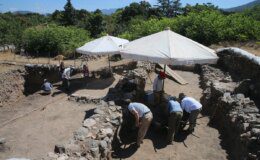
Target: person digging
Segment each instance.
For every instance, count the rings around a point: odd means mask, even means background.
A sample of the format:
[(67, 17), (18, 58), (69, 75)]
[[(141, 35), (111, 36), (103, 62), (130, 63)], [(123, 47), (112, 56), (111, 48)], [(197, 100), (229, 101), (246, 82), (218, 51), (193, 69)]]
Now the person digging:
[(145, 136), (151, 124), (153, 117), (153, 115), (149, 108), (145, 105), (144, 104), (135, 102), (131, 103), (131, 100), (126, 100), (126, 104), (128, 105), (128, 110), (134, 115), (135, 119), (135, 126), (139, 128), (138, 130), (138, 134), (136, 144), (137, 148), (139, 148), (141, 143), (142, 143)]
[[(194, 129), (196, 125), (197, 118), (202, 109), (202, 104), (193, 98), (191, 97), (186, 96), (184, 93), (180, 93), (179, 95), (179, 99), (181, 103), (181, 108), (189, 114), (189, 118), (188, 119), (189, 123), (189, 127), (188, 130), (190, 133), (194, 132)], [(185, 127), (186, 123), (183, 125), (183, 129)]]

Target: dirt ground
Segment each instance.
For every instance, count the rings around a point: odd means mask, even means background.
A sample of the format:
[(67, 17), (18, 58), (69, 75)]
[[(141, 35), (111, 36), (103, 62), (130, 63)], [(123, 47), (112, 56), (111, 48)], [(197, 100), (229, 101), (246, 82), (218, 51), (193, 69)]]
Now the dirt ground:
[[(43, 57), (37, 58), (30, 58), (32, 57), (27, 58), (26, 56), (16, 55), (14, 53), (8, 52), (0, 52), (0, 62), (14, 62), (18, 64), (25, 64), (29, 63), (34, 64), (50, 64), (59, 65), (60, 63), (60, 61), (53, 58), (47, 58)], [(100, 68), (107, 67), (109, 66), (108, 59), (108, 57), (104, 56), (95, 60), (91, 60), (87, 62), (86, 61), (82, 61), (82, 59), (68, 60), (64, 60), (65, 67), (70, 65), (78, 67), (82, 66), (84, 64), (88, 64), (90, 70), (96, 70)], [(111, 65), (112, 66), (124, 64), (130, 61), (130, 60), (125, 59), (120, 61), (114, 62), (115, 61), (110, 61)], [(0, 67), (0, 71), (1, 73), (1, 69)]]
[(28, 97), (17, 104), (11, 107), (11, 110), (6, 109), (2, 108), (0, 112), (1, 116), (1, 122), (7, 121), (13, 118), (23, 114), (37, 107), (46, 105), (46, 108), (42, 110), (38, 110), (26, 116), (6, 125), (6, 126), (0, 128), (0, 137), (5, 137), (7, 142), (6, 144), (8, 148), (2, 153), (0, 153), (0, 159), (3, 159), (15, 157), (21, 158), (22, 157), (34, 159), (39, 159), (47, 156), (47, 153), (53, 151), (55, 144), (65, 141), (72, 137), (72, 133), (80, 127), (85, 115), (85, 111), (87, 111), (95, 106), (80, 105), (67, 101), (67, 96), (61, 95), (54, 97), (38, 95), (33, 95)]
[[(90, 104), (86, 105), (68, 101), (68, 95), (60, 91), (55, 87), (59, 87), (60, 83), (56, 84), (52, 95), (43, 96), (38, 92), (25, 98), (13, 105), (5, 106), (0, 109), (0, 137), (5, 137), (7, 142), (6, 144), (8, 148), (2, 153), (0, 149), (0, 159), (4, 159), (14, 157), (23, 157), (37, 160), (47, 156), (47, 152), (53, 152), (55, 144), (58, 144), (68, 140), (77, 129), (81, 126), (85, 116), (85, 112), (91, 109), (95, 108), (95, 106)], [(74, 94), (87, 94), (98, 97), (105, 96), (109, 88), (114, 86), (119, 80), (120, 76), (115, 74), (113, 80), (108, 79), (93, 81), (95, 80), (90, 81), (76, 92)], [(2, 125), (9, 121), (36, 109), (37, 108), (41, 108), (4, 126)]]
[[(6, 125), (6, 126), (0, 128), (0, 137), (6, 138), (7, 142), (6, 144), (8, 148), (4, 152), (0, 152), (0, 159), (4, 159), (14, 157), (24, 157), (34, 159), (39, 159), (46, 156), (48, 152), (52, 152), (54, 148), (55, 144), (65, 141), (72, 137), (73, 132), (77, 130), (82, 125), (81, 123), (84, 119), (85, 111), (96, 107), (92, 105), (80, 105), (77, 103), (67, 101), (67, 95), (57, 90), (56, 90), (58, 94), (54, 97), (50, 96), (43, 96), (38, 93), (31, 95), (11, 106), (5, 106), (0, 109), (0, 124), (4, 124), (5, 122), (28, 112), (33, 109), (40, 107), (45, 107), (43, 109), (33, 112), (26, 116)], [(220, 135), (216, 129), (206, 126), (209, 120), (208, 117), (203, 117), (199, 118), (197, 127), (193, 135), (189, 135), (182, 140), (174, 143), (174, 145), (162, 145), (161, 141), (164, 137), (160, 134), (152, 135), (148, 135), (139, 149), (134, 151), (130, 150), (126, 147), (118, 156), (118, 158), (127, 159), (162, 159), (179, 159), (183, 160), (188, 159), (193, 159), (198, 160), (205, 159), (209, 159), (213, 160), (218, 159), (227, 159), (227, 152), (222, 148), (221, 143)], [(175, 82), (167, 79), (165, 83), (165, 89), (167, 93), (176, 96), (181, 92), (183, 92), (198, 99), (202, 96), (202, 91), (199, 87), (199, 75), (190, 72), (176, 71), (190, 84), (186, 85), (180, 85)], [(99, 88), (99, 84), (104, 82), (97, 83), (93, 81), (88, 84), (85, 89), (90, 91), (91, 95), (98, 96), (104, 95), (108, 88), (115, 85), (115, 84), (121, 76), (116, 75), (114, 80), (106, 80), (111, 82)], [(148, 78), (146, 90), (152, 90), (152, 82), (156, 75), (151, 73), (151, 82)], [(86, 93), (84, 89), (79, 92)]]
[[(198, 160), (212, 160), (227, 159), (228, 155), (221, 145), (222, 142), (220, 138), (219, 139), (220, 135), (217, 130), (208, 126), (209, 118), (200, 115), (197, 122), (198, 124), (196, 129), (194, 133), (189, 135), (186, 137), (180, 137), (175, 141), (173, 145), (167, 145), (162, 142), (165, 139), (165, 135), (150, 130), (145, 139), (144, 142), (138, 150), (132, 148), (132, 145), (123, 146), (121, 150), (117, 153), (115, 157), (119, 159), (144, 160), (152, 160), (156, 159), (161, 160), (191, 160), (189, 159)], [(165, 83), (165, 87), (166, 93), (176, 96), (181, 92), (183, 92), (199, 100), (202, 95), (202, 90), (199, 86), (199, 75), (190, 72), (175, 71), (180, 75), (190, 84), (184, 85), (180, 85), (175, 82), (171, 80), (167, 79)], [(146, 86), (146, 90), (152, 90), (152, 84), (148, 81)], [(152, 74), (151, 76), (152, 82), (154, 79), (156, 74)]]
[(260, 46), (259, 42), (246, 42), (248, 43), (244, 42), (245, 43), (241, 42), (242, 43), (234, 42), (221, 42), (223, 43), (215, 44), (214, 44), (209, 47), (215, 50), (222, 48), (231, 47), (235, 47), (240, 48), (244, 50), (257, 56), (260, 56)]
[(15, 65), (1, 64), (0, 65), (0, 73), (2, 73), (7, 72), (11, 70), (22, 69), (23, 67)]

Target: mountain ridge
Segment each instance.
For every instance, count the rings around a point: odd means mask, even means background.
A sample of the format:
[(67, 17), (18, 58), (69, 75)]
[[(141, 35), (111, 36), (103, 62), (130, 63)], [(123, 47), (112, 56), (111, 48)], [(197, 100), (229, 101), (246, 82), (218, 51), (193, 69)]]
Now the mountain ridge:
[(256, 0), (252, 2), (250, 2), (246, 4), (231, 8), (223, 9), (224, 11), (231, 12), (241, 12), (246, 9), (251, 8), (257, 5), (260, 5), (260, 0)]

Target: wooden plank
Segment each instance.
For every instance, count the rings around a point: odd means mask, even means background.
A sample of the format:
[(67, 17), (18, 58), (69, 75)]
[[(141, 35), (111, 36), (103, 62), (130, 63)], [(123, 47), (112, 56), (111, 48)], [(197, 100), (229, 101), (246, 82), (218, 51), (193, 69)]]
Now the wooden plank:
[[(166, 70), (165, 70), (168, 75), (169, 76), (173, 78), (175, 80), (182, 85), (188, 84), (188, 82), (186, 81), (179, 75), (166, 65)], [(163, 70), (164, 66), (163, 64), (162, 64), (158, 64)]]

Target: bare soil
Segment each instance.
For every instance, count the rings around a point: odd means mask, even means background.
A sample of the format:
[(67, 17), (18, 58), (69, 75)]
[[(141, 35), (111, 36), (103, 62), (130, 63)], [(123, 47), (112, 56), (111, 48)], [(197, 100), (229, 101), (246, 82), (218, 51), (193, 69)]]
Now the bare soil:
[[(38, 58), (28, 57), (15, 54), (11, 52), (0, 52), (0, 62), (14, 62), (17, 64), (28, 64), (26, 63), (35, 64), (48, 64), (59, 65), (60, 63), (60, 61), (53, 58), (40, 57)], [(84, 64), (88, 64), (90, 71), (92, 70), (96, 70), (104, 67), (108, 67), (109, 65), (108, 61), (108, 57), (104, 56), (101, 57), (96, 60), (92, 60), (88, 61), (88, 62), (78, 58), (79, 59), (72, 60), (74, 59), (64, 60), (65, 67), (70, 65), (79, 67), (83, 65)], [(115, 61), (110, 61), (111, 65), (112, 66), (124, 64), (130, 61), (132, 60), (130, 60), (124, 59), (124, 60), (113, 62)], [(0, 70), (1, 72), (1, 68)]]
[(15, 157), (24, 157), (34, 159), (39, 159), (47, 156), (47, 153), (53, 151), (55, 144), (66, 141), (71, 137), (72, 137), (72, 133), (80, 127), (85, 115), (85, 111), (95, 107), (90, 105), (81, 105), (71, 102), (67, 101), (67, 96), (63, 94), (60, 95), (55, 97), (37, 95), (33, 95), (28, 97), (12, 107), (4, 108), (0, 111), (1, 122), (7, 121), (13, 118), (23, 114), (37, 107), (46, 105), (44, 109), (33, 112), (26, 116), (4, 126), (0, 128), (0, 137), (6, 138), (7, 142), (6, 144), (8, 148), (4, 152), (0, 154), (0, 159), (3, 159)]
[(222, 48), (231, 47), (235, 47), (240, 48), (244, 50), (257, 56), (260, 56), (260, 43), (258, 42), (239, 42), (241, 43), (237, 42), (221, 42), (223, 43), (215, 44), (214, 44), (209, 47), (215, 50)]
[(13, 70), (22, 69), (23, 67), (15, 65), (1, 64), (0, 65), (0, 73), (8, 72), (9, 71)]
[[(22, 157), (34, 159), (40, 159), (46, 157), (48, 152), (53, 152), (55, 144), (59, 144), (68, 140), (73, 137), (73, 132), (77, 130), (81, 126), (85, 116), (85, 112), (96, 107), (94, 104), (81, 104), (68, 101), (68, 95), (59, 90), (60, 83), (56, 84), (52, 95), (43, 96), (38, 92), (25, 98), (14, 104), (10, 104), (0, 108), (0, 137), (6, 138), (7, 142), (7, 150), (0, 152), (0, 159), (4, 159), (14, 157)], [(87, 83), (82, 85), (75, 94), (80, 94), (84, 97), (84, 94), (99, 97), (105, 96), (109, 88), (115, 85), (120, 77), (119, 75), (115, 75), (112, 82), (110, 79), (98, 80), (96, 81), (92, 80)], [(26, 116), (13, 120), (17, 117), (20, 117), (22, 115)], [(32, 113), (31, 111), (35, 109), (38, 109)]]

